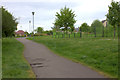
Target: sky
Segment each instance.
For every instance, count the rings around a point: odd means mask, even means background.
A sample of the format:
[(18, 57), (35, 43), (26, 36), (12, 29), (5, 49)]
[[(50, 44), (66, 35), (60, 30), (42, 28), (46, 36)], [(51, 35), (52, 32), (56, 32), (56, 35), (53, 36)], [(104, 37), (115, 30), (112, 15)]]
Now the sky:
[[(91, 25), (91, 24), (94, 20), (99, 19), (101, 21), (106, 19), (106, 16), (105, 16), (108, 12), (108, 5), (110, 5), (111, 1), (112, 0), (1, 0), (0, 5), (7, 9), (10, 13), (12, 13), (15, 18), (18, 18), (18, 20), (17, 20), (19, 23), (17, 27), (17, 30), (23, 30), (28, 32), (32, 32), (33, 30), (33, 17), (32, 12), (35, 12), (34, 19), (34, 24), (35, 30), (38, 27), (43, 27), (44, 30), (51, 30), (51, 27), (55, 26), (53, 24), (55, 20), (56, 16), (55, 17), (56, 12), (60, 12), (60, 9), (65, 7), (65, 6), (73, 10), (76, 15), (75, 19), (77, 20), (77, 21), (74, 26), (77, 28), (78, 26), (79, 28), (81, 24), (85, 22), (89, 25)], [(29, 21), (31, 21), (31, 24), (29, 24)], [(120, 1), (118, 0), (113, 0), (116, 1)]]

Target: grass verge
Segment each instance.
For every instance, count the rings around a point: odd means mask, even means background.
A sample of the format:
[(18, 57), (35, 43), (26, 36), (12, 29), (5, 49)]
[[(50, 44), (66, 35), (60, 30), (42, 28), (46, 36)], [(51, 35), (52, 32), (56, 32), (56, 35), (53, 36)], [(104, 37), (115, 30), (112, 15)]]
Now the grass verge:
[[(39, 43), (41, 43), (45, 45), (49, 48), (54, 52), (59, 55), (72, 60), (76, 62), (78, 62), (88, 66), (93, 69), (100, 72), (101, 73), (107, 76), (107, 77), (111, 77), (114, 78), (118, 77), (118, 41), (116, 38), (115, 40), (111, 38), (81, 38), (83, 39), (77, 38), (53, 38), (50, 36), (42, 36), (40, 37), (35, 37), (34, 40), (35, 41)], [(28, 38), (29, 40), (33, 40), (33, 38)]]
[(2, 41), (2, 78), (35, 78), (35, 76), (31, 69), (30, 65), (28, 64), (23, 55), (24, 47), (24, 45), (15, 39), (13, 38), (3, 38)]

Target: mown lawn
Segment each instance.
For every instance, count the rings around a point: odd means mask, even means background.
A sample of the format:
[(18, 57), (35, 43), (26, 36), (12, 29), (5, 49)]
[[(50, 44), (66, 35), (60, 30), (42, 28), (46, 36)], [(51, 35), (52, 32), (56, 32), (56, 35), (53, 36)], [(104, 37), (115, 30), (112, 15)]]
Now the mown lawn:
[[(86, 65), (95, 70), (101, 73), (102, 74), (106, 75), (108, 77), (118, 77), (118, 41), (116, 38), (115, 40), (111, 38), (112, 39), (106, 38), (81, 38), (83, 39), (77, 38), (52, 38), (52, 36), (43, 36), (39, 37), (35, 37), (34, 40), (35, 41), (39, 43), (41, 43), (45, 45), (49, 48), (55, 53), (66, 58), (73, 60), (73, 61), (83, 63), (81, 64)], [(33, 40), (33, 38), (28, 38), (29, 40)]]
[(30, 67), (30, 66), (25, 59), (23, 55), (24, 45), (17, 41), (16, 39), (12, 38), (3, 38), (2, 41), (2, 77), (5, 78), (35, 78), (35, 77)]

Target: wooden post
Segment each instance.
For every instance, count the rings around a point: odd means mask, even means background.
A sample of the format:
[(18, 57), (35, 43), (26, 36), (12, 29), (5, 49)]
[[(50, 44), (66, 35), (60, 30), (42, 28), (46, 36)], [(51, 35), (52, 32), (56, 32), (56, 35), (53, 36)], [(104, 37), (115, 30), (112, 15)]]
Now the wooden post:
[(96, 38), (96, 28), (96, 26), (94, 30), (95, 30), (94, 32)]
[(75, 37), (75, 32), (74, 34), (74, 39)]
[(58, 37), (59, 39), (59, 35), (58, 33)]
[(80, 39), (82, 36), (82, 29), (80, 27)]
[(104, 25), (103, 28), (103, 32), (102, 37), (104, 37)]

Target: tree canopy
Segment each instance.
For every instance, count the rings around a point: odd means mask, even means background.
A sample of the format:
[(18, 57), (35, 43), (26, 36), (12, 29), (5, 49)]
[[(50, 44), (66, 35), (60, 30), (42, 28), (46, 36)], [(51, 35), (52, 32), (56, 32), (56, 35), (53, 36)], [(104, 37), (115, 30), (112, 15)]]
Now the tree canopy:
[(89, 25), (87, 23), (83, 23), (80, 27), (82, 30), (82, 32), (88, 32), (89, 28)]
[(13, 36), (14, 32), (17, 28), (17, 26), (18, 22), (16, 21), (17, 19), (9, 12), (4, 8), (2, 7), (0, 8), (2, 11), (2, 36), (4, 37), (8, 37)]
[(112, 1), (110, 6), (109, 7), (108, 5), (109, 9), (107, 16), (107, 19), (111, 25), (115, 26), (116, 24), (120, 24), (120, 3), (118, 2)]
[[(94, 20), (93, 23), (91, 24), (91, 31), (95, 34), (96, 37), (97, 35), (102, 34), (104, 26), (103, 25), (102, 22), (98, 20)], [(96, 35), (96, 34), (98, 34)]]
[(43, 28), (41, 27), (39, 27), (36, 29), (37, 33), (42, 33), (43, 32)]
[(120, 27), (120, 3), (118, 2), (116, 2), (112, 0), (111, 5), (107, 7), (109, 7), (109, 10), (107, 16), (107, 20), (114, 28), (114, 38), (115, 36), (116, 29), (115, 31), (116, 28), (116, 25)]
[(65, 7), (60, 10), (60, 13), (56, 12), (56, 17), (54, 25), (59, 28), (64, 27), (64, 30), (67, 31), (70, 26), (71, 30), (73, 28), (75, 23), (76, 23), (75, 16), (74, 12), (70, 9), (65, 6)]

